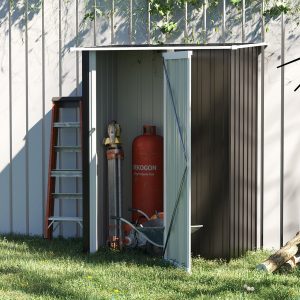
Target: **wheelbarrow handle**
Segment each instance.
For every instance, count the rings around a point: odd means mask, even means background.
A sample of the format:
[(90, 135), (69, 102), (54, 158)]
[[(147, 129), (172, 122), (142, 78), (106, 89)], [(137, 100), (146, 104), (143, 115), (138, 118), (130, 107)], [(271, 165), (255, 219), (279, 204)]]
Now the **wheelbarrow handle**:
[(146, 213), (139, 209), (131, 208), (127, 209), (132, 212), (136, 212), (140, 214), (145, 217), (149, 222), (150, 218)]

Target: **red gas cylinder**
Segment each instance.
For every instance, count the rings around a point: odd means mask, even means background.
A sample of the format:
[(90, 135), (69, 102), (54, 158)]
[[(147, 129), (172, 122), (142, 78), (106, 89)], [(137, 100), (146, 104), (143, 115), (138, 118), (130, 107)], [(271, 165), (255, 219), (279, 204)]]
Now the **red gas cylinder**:
[[(149, 125), (143, 125), (143, 134), (134, 139), (132, 146), (132, 208), (139, 209), (146, 213), (148, 216), (152, 216), (156, 211), (160, 212), (163, 211), (163, 138), (156, 134), (156, 127)], [(137, 220), (137, 214), (133, 213), (133, 221)]]

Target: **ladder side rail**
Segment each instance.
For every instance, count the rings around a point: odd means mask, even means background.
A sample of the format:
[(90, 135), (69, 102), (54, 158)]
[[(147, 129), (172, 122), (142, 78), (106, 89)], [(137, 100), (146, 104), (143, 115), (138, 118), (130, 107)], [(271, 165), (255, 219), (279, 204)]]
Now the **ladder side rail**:
[(57, 143), (58, 133), (58, 129), (54, 128), (54, 123), (57, 122), (58, 118), (59, 111), (58, 107), (54, 102), (52, 106), (51, 127), (50, 147), (49, 158), (48, 178), (47, 195), (46, 213), (45, 224), (45, 229), (44, 236), (47, 240), (52, 238), (52, 226), (49, 227), (49, 218), (54, 212), (54, 201), (53, 194), (55, 187), (55, 178), (51, 176), (51, 171), (56, 168), (57, 156), (55, 150), (54, 152), (54, 147)]

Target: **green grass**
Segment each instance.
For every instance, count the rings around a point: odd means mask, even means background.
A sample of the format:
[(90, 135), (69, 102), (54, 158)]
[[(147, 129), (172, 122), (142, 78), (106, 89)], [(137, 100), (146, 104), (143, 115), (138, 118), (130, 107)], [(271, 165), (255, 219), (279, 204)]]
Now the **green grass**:
[[(290, 273), (278, 274), (264, 274), (255, 270), (256, 264), (266, 258), (268, 253), (259, 251), (247, 253), (244, 257), (227, 263), (222, 261), (209, 261), (199, 258), (193, 259), (193, 271), (190, 275), (165, 263), (160, 259), (147, 256), (139, 252), (121, 253), (102, 248), (96, 255), (86, 255), (81, 252), (82, 246), (80, 240), (60, 240), (46, 241), (40, 238), (12, 237), (0, 237), (0, 299), (126, 299), (266, 299), (300, 299), (300, 271), (296, 270)], [(255, 288), (255, 292), (246, 292), (244, 284)]]

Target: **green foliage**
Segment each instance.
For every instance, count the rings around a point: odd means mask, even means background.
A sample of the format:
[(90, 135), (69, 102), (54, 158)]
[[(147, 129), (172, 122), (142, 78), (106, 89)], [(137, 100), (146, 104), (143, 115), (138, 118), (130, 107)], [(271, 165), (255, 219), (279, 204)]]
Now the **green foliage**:
[[(196, 10), (200, 11), (205, 3), (207, 4), (207, 9), (213, 10), (221, 4), (223, 0), (147, 0), (149, 4), (149, 11), (151, 15), (156, 17), (156, 19), (153, 23), (152, 30), (159, 30), (164, 35), (169, 35), (177, 31), (178, 27), (178, 23), (173, 19), (176, 12), (183, 11), (186, 5), (188, 5), (190, 10)], [(292, 17), (294, 23), (298, 26), (300, 22), (300, 0), (265, 0), (265, 10), (263, 14), (267, 22), (272, 19), (276, 19), (282, 14)], [(94, 20), (98, 17), (103, 17), (109, 19), (112, 13), (112, 10), (102, 10), (99, 5), (99, 1), (84, 0), (85, 12), (83, 16), (81, 24), (83, 25)], [(9, 0), (10, 8), (10, 12), (13, 13), (26, 4), (28, 13), (32, 16), (40, 11), (44, 0), (37, 0), (33, 1), (23, 0)], [(242, 4), (242, 0), (229, 0), (228, 4), (240, 11)], [(246, 0), (246, 5), (247, 7), (255, 0)], [(74, 0), (61, 0), (66, 3), (70, 3)], [(112, 0), (102, 0), (108, 3)], [(144, 14), (144, 10), (138, 13)], [(219, 30), (216, 25), (215, 31)]]
[(158, 0), (149, 0), (150, 6), (150, 13), (153, 15), (157, 14), (158, 15), (162, 17), (164, 17), (168, 15), (173, 10), (174, 6), (174, 0), (170, 1)]
[(242, 1), (240, 0), (230, 0), (230, 2), (233, 6), (238, 7), (241, 5)]
[(292, 8), (290, 4), (288, 3), (282, 3), (278, 4), (276, 3), (268, 9), (265, 10), (263, 14), (265, 17), (269, 17), (270, 18), (275, 19), (281, 15), (283, 12), (283, 14), (287, 14), (291, 12)]
[[(280, 274), (266, 274), (255, 269), (256, 264), (260, 263), (268, 257), (269, 253), (260, 251), (254, 252), (249, 252), (243, 257), (226, 262), (221, 260), (208, 260), (198, 257), (193, 258), (192, 274), (187, 274), (183, 271), (175, 268), (158, 258), (147, 256), (143, 252), (134, 251), (120, 252), (102, 248), (98, 253), (91, 255), (82, 253), (82, 242), (78, 239), (56, 239), (49, 241), (35, 237), (18, 237), (14, 236), (6, 237), (0, 236), (0, 300), (19, 300), (23, 299), (38, 300), (78, 299), (82, 300), (103, 299), (111, 300), (124, 299), (178, 299), (182, 300), (201, 299), (279, 299), (300, 299), (300, 269)], [(254, 287), (254, 291), (247, 291), (246, 287)]]
[(160, 26), (159, 27), (162, 33), (165, 34), (169, 34), (176, 30), (177, 28), (177, 23), (170, 21), (171, 22), (166, 22), (164, 23)]
[(103, 16), (103, 13), (99, 7), (95, 6), (91, 9), (87, 10), (83, 18), (83, 23), (86, 23), (88, 21), (94, 21), (97, 15), (99, 16)]

